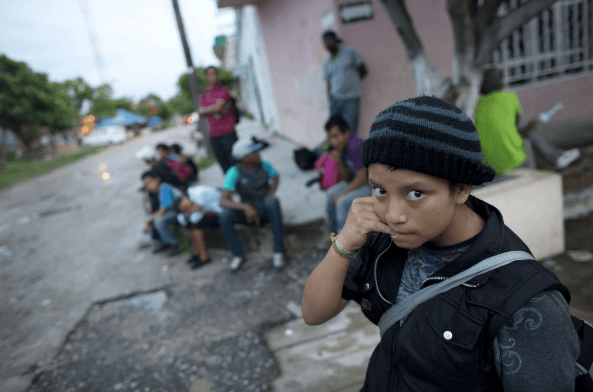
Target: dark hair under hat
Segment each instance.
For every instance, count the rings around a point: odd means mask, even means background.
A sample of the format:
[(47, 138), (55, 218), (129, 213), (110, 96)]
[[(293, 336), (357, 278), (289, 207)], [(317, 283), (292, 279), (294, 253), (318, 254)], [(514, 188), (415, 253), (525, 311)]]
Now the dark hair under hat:
[(330, 38), (331, 38), (335, 39), (338, 43), (342, 42), (338, 35), (333, 31), (331, 30), (327, 30), (323, 33), (322, 38), (324, 40)]
[(381, 163), (397, 169), (406, 169), (420, 172), (448, 180), (454, 184), (480, 185), (493, 180), (495, 171), (482, 163), (482, 154), (479, 136), (470, 118), (458, 108), (436, 97), (421, 96), (396, 103), (381, 112), (373, 121), (369, 135), (363, 144), (362, 159), (365, 166), (374, 163)]

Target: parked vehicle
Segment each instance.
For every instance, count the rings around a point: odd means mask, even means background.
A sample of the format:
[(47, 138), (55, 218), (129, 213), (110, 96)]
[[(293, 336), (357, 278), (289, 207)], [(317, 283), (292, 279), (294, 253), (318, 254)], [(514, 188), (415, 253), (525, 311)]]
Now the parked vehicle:
[(95, 128), (91, 134), (85, 137), (82, 141), (82, 145), (87, 146), (94, 146), (114, 144), (121, 144), (127, 139), (127, 135), (125, 127), (120, 125), (115, 125), (111, 126), (107, 126), (99, 127)]
[(156, 131), (164, 128), (164, 124), (162, 119), (160, 117), (156, 116), (152, 117), (151, 116), (148, 120), (148, 125), (152, 131)]

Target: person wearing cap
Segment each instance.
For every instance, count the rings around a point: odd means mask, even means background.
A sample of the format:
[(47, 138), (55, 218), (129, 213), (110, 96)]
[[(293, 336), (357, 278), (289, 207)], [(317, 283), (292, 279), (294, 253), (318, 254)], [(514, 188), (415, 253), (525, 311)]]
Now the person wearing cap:
[[(302, 306), (304, 321), (310, 325), (320, 324), (336, 316), (352, 299), (359, 304), (364, 315), (372, 322), (380, 326), (382, 337), (370, 359), (363, 391), (572, 391), (575, 384), (576, 359), (579, 355), (579, 340), (572, 324), (568, 305), (569, 293), (556, 276), (530, 257), (530, 250), (504, 223), (501, 213), (493, 206), (471, 195), (472, 187), (493, 181), (495, 171), (483, 164), (479, 136), (471, 120), (458, 108), (435, 97), (422, 96), (393, 104), (377, 116), (363, 145), (362, 160), (368, 170), (373, 196), (356, 199), (353, 203), (343, 230), (332, 240), (332, 245), (305, 285)], [(510, 251), (521, 251), (515, 261), (474, 277), (464, 283), (442, 291), (391, 322), (382, 318), (392, 307), (402, 313), (402, 303), (408, 303), (420, 290), (454, 278), (483, 260)]]
[[(220, 225), (228, 245), (234, 255), (230, 267), (233, 271), (238, 269), (244, 260), (244, 250), (234, 227), (236, 223), (245, 224), (260, 225), (270, 222), (272, 231), (274, 247), (273, 264), (274, 268), (281, 269), (284, 263), (283, 226), (280, 204), (275, 195), (279, 182), (279, 176), (270, 163), (262, 160), (259, 151), (265, 146), (261, 143), (253, 143), (252, 139), (242, 138), (233, 145), (232, 152), (234, 158), (239, 162), (228, 170), (225, 176), (223, 190), (220, 200), (220, 206), (225, 210), (219, 214)], [(238, 203), (232, 202), (231, 197), (233, 192), (237, 192), (242, 200)]]
[(327, 90), (330, 107), (330, 115), (340, 115), (348, 122), (350, 130), (353, 136), (357, 135), (359, 121), (360, 101), (362, 94), (362, 80), (368, 72), (363, 59), (359, 52), (352, 46), (344, 45), (341, 40), (334, 31), (329, 30), (323, 33), (323, 38), (324, 44), (330, 55), (328, 59), (324, 62), (323, 73), (324, 79), (327, 84)]
[(200, 105), (198, 114), (207, 118), (209, 125), (209, 133), (210, 141), (214, 154), (224, 173), (226, 173), (229, 168), (236, 163), (232, 156), (232, 147), (238, 138), (235, 129), (235, 120), (231, 106), (231, 98), (228, 88), (222, 86), (219, 80), (217, 67), (210, 66), (205, 69), (206, 88), (200, 99)]

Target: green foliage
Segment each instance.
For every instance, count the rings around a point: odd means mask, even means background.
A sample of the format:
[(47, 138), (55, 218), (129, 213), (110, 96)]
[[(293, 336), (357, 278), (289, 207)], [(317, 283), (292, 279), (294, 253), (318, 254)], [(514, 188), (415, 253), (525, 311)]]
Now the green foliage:
[(94, 95), (94, 89), (89, 85), (80, 77), (72, 80), (68, 80), (62, 83), (68, 94), (73, 100), (76, 108), (76, 112), (80, 114), (83, 104), (85, 100), (92, 100)]
[(204, 158), (200, 158), (196, 164), (199, 170), (203, 170), (211, 166), (216, 162), (215, 158), (211, 158), (205, 157)]
[(147, 117), (149, 116), (150, 109), (146, 106), (144, 105), (140, 105), (131, 111), (139, 115)]
[(110, 98), (111, 93), (111, 89), (109, 85), (103, 85), (96, 89), (89, 113), (95, 116), (99, 119), (112, 117), (116, 115), (116, 110), (121, 108), (132, 112), (132, 101), (126, 98), (114, 99), (116, 100)]
[(32, 71), (25, 63), (12, 60), (4, 55), (0, 55), (0, 127), (13, 130), (27, 146), (39, 136), (39, 127), (46, 126), (52, 132), (57, 132), (73, 127), (78, 116), (76, 111), (76, 107), (72, 99), (68, 94), (66, 87), (62, 84), (49, 81), (46, 74)]
[(169, 117), (174, 113), (169, 106), (167, 102), (163, 101), (159, 96), (153, 93), (152, 93), (146, 96), (143, 100), (147, 100), (152, 101), (158, 107), (159, 111), (158, 116), (159, 116), (164, 119)]
[[(180, 76), (177, 84), (180, 90), (178, 94), (170, 99), (165, 106), (168, 107), (163, 111), (167, 114), (161, 114), (162, 118), (166, 118), (173, 114), (186, 114), (196, 111), (191, 100), (191, 95), (189, 85), (189, 74), (184, 74)], [(219, 69), (218, 67), (219, 79), (222, 85), (229, 87), (231, 86), (233, 78), (232, 72), (221, 67)], [(195, 69), (198, 85), (198, 93), (202, 93), (206, 87), (206, 82), (204, 68), (200, 67)]]
[(83, 149), (74, 153), (60, 156), (52, 160), (48, 161), (29, 160), (12, 156), (7, 161), (7, 170), (3, 172), (0, 178), (0, 189), (7, 187), (15, 182), (42, 174), (46, 172), (73, 162), (89, 155), (100, 151), (107, 146), (98, 146)]
[(182, 92), (179, 93), (179, 94), (171, 98), (167, 103), (167, 107), (171, 114), (183, 114), (192, 113), (195, 109), (189, 96)]
[[(218, 74), (220, 82), (222, 85), (230, 88), (233, 78), (232, 72), (222, 67), (218, 67)], [(198, 91), (200, 94), (205, 90), (206, 86), (206, 82), (204, 68), (200, 67), (201, 68), (196, 68), (195, 72), (198, 82)], [(190, 96), (189, 83), (189, 74), (184, 74), (180, 76), (178, 82), (178, 86), (180, 90)]]

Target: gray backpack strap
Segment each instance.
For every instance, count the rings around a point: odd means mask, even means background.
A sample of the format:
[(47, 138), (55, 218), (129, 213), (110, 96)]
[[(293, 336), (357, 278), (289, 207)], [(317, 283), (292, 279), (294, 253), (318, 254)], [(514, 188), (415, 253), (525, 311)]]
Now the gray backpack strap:
[(445, 280), (439, 283), (426, 287), (396, 303), (381, 316), (378, 324), (381, 336), (393, 325), (398, 321), (410, 314), (418, 305), (433, 298), (438, 295), (462, 284), (481, 274), (485, 273), (508, 264), (514, 261), (520, 260), (535, 259), (532, 255), (523, 251), (510, 251), (485, 259), (464, 271)]

